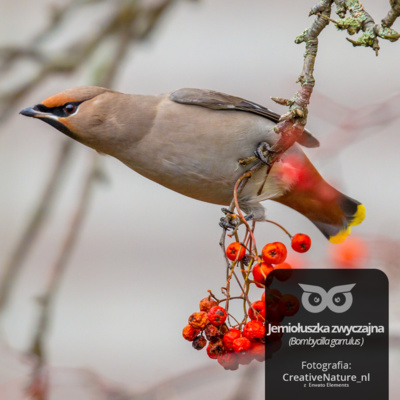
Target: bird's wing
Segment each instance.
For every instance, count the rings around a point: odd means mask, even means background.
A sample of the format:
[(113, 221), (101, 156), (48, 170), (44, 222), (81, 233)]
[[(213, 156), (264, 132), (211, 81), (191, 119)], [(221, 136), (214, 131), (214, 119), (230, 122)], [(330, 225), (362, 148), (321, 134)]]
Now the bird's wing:
[[(267, 108), (239, 97), (234, 96), (210, 90), (185, 88), (172, 92), (170, 95), (170, 99), (175, 102), (183, 104), (200, 106), (216, 110), (232, 110), (249, 112), (260, 115), (276, 123), (279, 123), (280, 115)], [(306, 147), (319, 147), (319, 142), (309, 131), (305, 130), (298, 140), (298, 143)]]

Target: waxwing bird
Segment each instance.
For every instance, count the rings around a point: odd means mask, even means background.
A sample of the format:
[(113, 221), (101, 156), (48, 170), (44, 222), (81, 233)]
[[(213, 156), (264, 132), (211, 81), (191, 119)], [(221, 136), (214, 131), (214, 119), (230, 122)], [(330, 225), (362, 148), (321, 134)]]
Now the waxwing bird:
[[(240, 98), (208, 90), (192, 89), (181, 89), (171, 93), (152, 96), (124, 94), (104, 88), (86, 86), (69, 89), (48, 98), (36, 106), (23, 109), (20, 114), (43, 120), (68, 136), (98, 151), (115, 157), (140, 174), (170, 189), (198, 200), (221, 205), (229, 205), (232, 199), (234, 186), (239, 177), (257, 161), (245, 166), (239, 165), (238, 160), (251, 156), (262, 142), (272, 146), (280, 137), (272, 130), (279, 119), (279, 115), (262, 106)], [(255, 220), (265, 220), (265, 211), (260, 202), (269, 199), (279, 202), (299, 212), (312, 221), (331, 242), (341, 242), (350, 232), (352, 226), (361, 223), (365, 215), (365, 209), (363, 205), (338, 191), (325, 182), (299, 146), (315, 147), (320, 144), (308, 131), (304, 131), (298, 142), (285, 152), (279, 161), (275, 163), (266, 179), (267, 165), (260, 168), (250, 179), (240, 194), (239, 201), (240, 208)]]

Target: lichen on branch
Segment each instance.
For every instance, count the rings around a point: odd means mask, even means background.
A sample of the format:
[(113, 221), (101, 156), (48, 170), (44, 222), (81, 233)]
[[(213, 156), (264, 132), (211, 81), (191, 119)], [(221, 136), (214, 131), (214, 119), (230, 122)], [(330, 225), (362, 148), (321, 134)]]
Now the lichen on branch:
[[(377, 56), (380, 48), (379, 45), (378, 37), (392, 42), (397, 41), (400, 37), (399, 33), (392, 29), (390, 27), (400, 14), (400, 0), (391, 0), (391, 9), (386, 17), (383, 19), (381, 24), (376, 24), (371, 16), (364, 8), (361, 2), (357, 0), (335, 0), (336, 8), (336, 13), (340, 18), (336, 20), (324, 17), (335, 24), (338, 30), (346, 30), (351, 35), (353, 35), (361, 30), (363, 31), (362, 35), (356, 40), (346, 39), (355, 46), (371, 47)], [(345, 18), (347, 12), (351, 15)]]
[[(295, 40), (296, 44), (305, 43), (306, 47), (302, 72), (297, 80), (301, 85), (300, 90), (290, 99), (275, 97), (271, 99), (279, 104), (289, 107), (289, 111), (281, 116), (280, 121), (274, 128), (275, 132), (280, 135), (278, 142), (271, 148), (272, 152), (266, 152), (264, 155), (271, 165), (267, 172), (268, 174), (273, 163), (277, 161), (287, 149), (293, 145), (303, 132), (307, 121), (308, 107), (315, 83), (314, 75), (314, 67), (318, 49), (318, 36), (329, 23), (333, 22), (338, 30), (346, 30), (351, 36), (362, 30), (362, 35), (356, 40), (346, 39), (356, 46), (372, 47), (377, 56), (380, 48), (378, 38), (380, 38), (394, 42), (400, 38), (400, 33), (390, 28), (394, 22), (400, 15), (400, 0), (390, 0), (391, 9), (380, 24), (376, 24), (371, 16), (364, 8), (361, 2), (357, 0), (322, 0), (312, 8), (308, 16), (316, 16), (310, 28), (303, 31)], [(238, 160), (239, 164), (243, 166), (256, 161), (257, 157), (253, 156), (245, 159)], [(333, 4), (340, 19), (335, 20), (330, 18)], [(347, 12), (351, 16), (346, 16)]]

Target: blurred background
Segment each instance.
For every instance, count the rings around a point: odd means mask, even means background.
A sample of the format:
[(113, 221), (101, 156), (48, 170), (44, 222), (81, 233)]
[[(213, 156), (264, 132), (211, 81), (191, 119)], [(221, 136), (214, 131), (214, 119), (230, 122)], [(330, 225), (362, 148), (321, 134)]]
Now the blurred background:
[[(71, 146), (68, 138), (48, 125), (17, 115), (20, 109), (33, 105), (61, 90), (78, 85), (101, 84), (126, 93), (157, 94), (185, 87), (208, 88), (243, 97), (283, 113), (287, 110), (273, 103), (269, 96), (290, 97), (299, 89), (296, 80), (302, 69), (304, 45), (294, 45), (294, 38), (313, 23), (307, 14), (317, 0), (246, 1), (240, 0), (175, 0), (110, 1), (0, 0), (0, 190), (0, 279), (4, 279), (11, 264), (17, 272), (0, 312), (0, 399), (20, 399), (31, 374), (33, 362), (26, 352), (31, 348), (41, 309), (38, 299), (46, 290), (86, 187), (89, 191), (80, 229), (72, 231), (70, 255), (52, 304), (50, 325), (45, 342), (47, 364), (51, 375), (51, 399), (129, 399), (133, 398), (182, 399), (242, 399), (239, 388), (247, 388), (246, 399), (264, 399), (263, 364), (226, 372), (203, 352), (195, 352), (180, 333), (208, 289), (218, 294), (225, 281), (225, 266), (218, 243), (221, 232), (218, 226), (220, 207), (196, 201), (166, 189), (138, 175), (111, 157), (94, 158), (94, 151), (78, 144)], [(312, 237), (313, 249), (294, 262), (313, 268), (346, 266), (384, 269), (390, 280), (391, 375), (396, 376), (400, 360), (399, 270), (400, 214), (398, 109), (400, 105), (399, 44), (382, 41), (378, 58), (370, 48), (354, 48), (331, 24), (321, 33), (315, 71), (316, 86), (309, 109), (308, 129), (320, 140), (322, 147), (305, 151), (327, 180), (366, 206), (367, 216), (363, 224), (353, 229), (354, 241), (340, 251), (326, 241), (312, 223), (295, 212), (272, 202), (266, 202), (267, 215), (293, 233), (301, 231)], [(289, 241), (277, 227), (258, 224), (257, 241)], [(378, 22), (389, 11), (389, 1), (364, 0), (363, 6)], [(391, 399), (400, 396), (400, 381), (391, 378)], [(39, 213), (38, 208), (46, 192), (48, 196)], [(47, 193), (51, 179), (59, 182)]]

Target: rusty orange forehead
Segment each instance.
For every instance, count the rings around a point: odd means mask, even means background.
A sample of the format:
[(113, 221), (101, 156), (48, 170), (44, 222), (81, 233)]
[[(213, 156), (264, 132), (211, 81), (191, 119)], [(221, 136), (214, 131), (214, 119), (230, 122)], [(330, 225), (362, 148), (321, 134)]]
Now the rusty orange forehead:
[(57, 94), (52, 96), (45, 99), (42, 103), (45, 106), (49, 108), (58, 107), (62, 106), (69, 102), (73, 102), (77, 101), (76, 99), (72, 97), (65, 94)]

